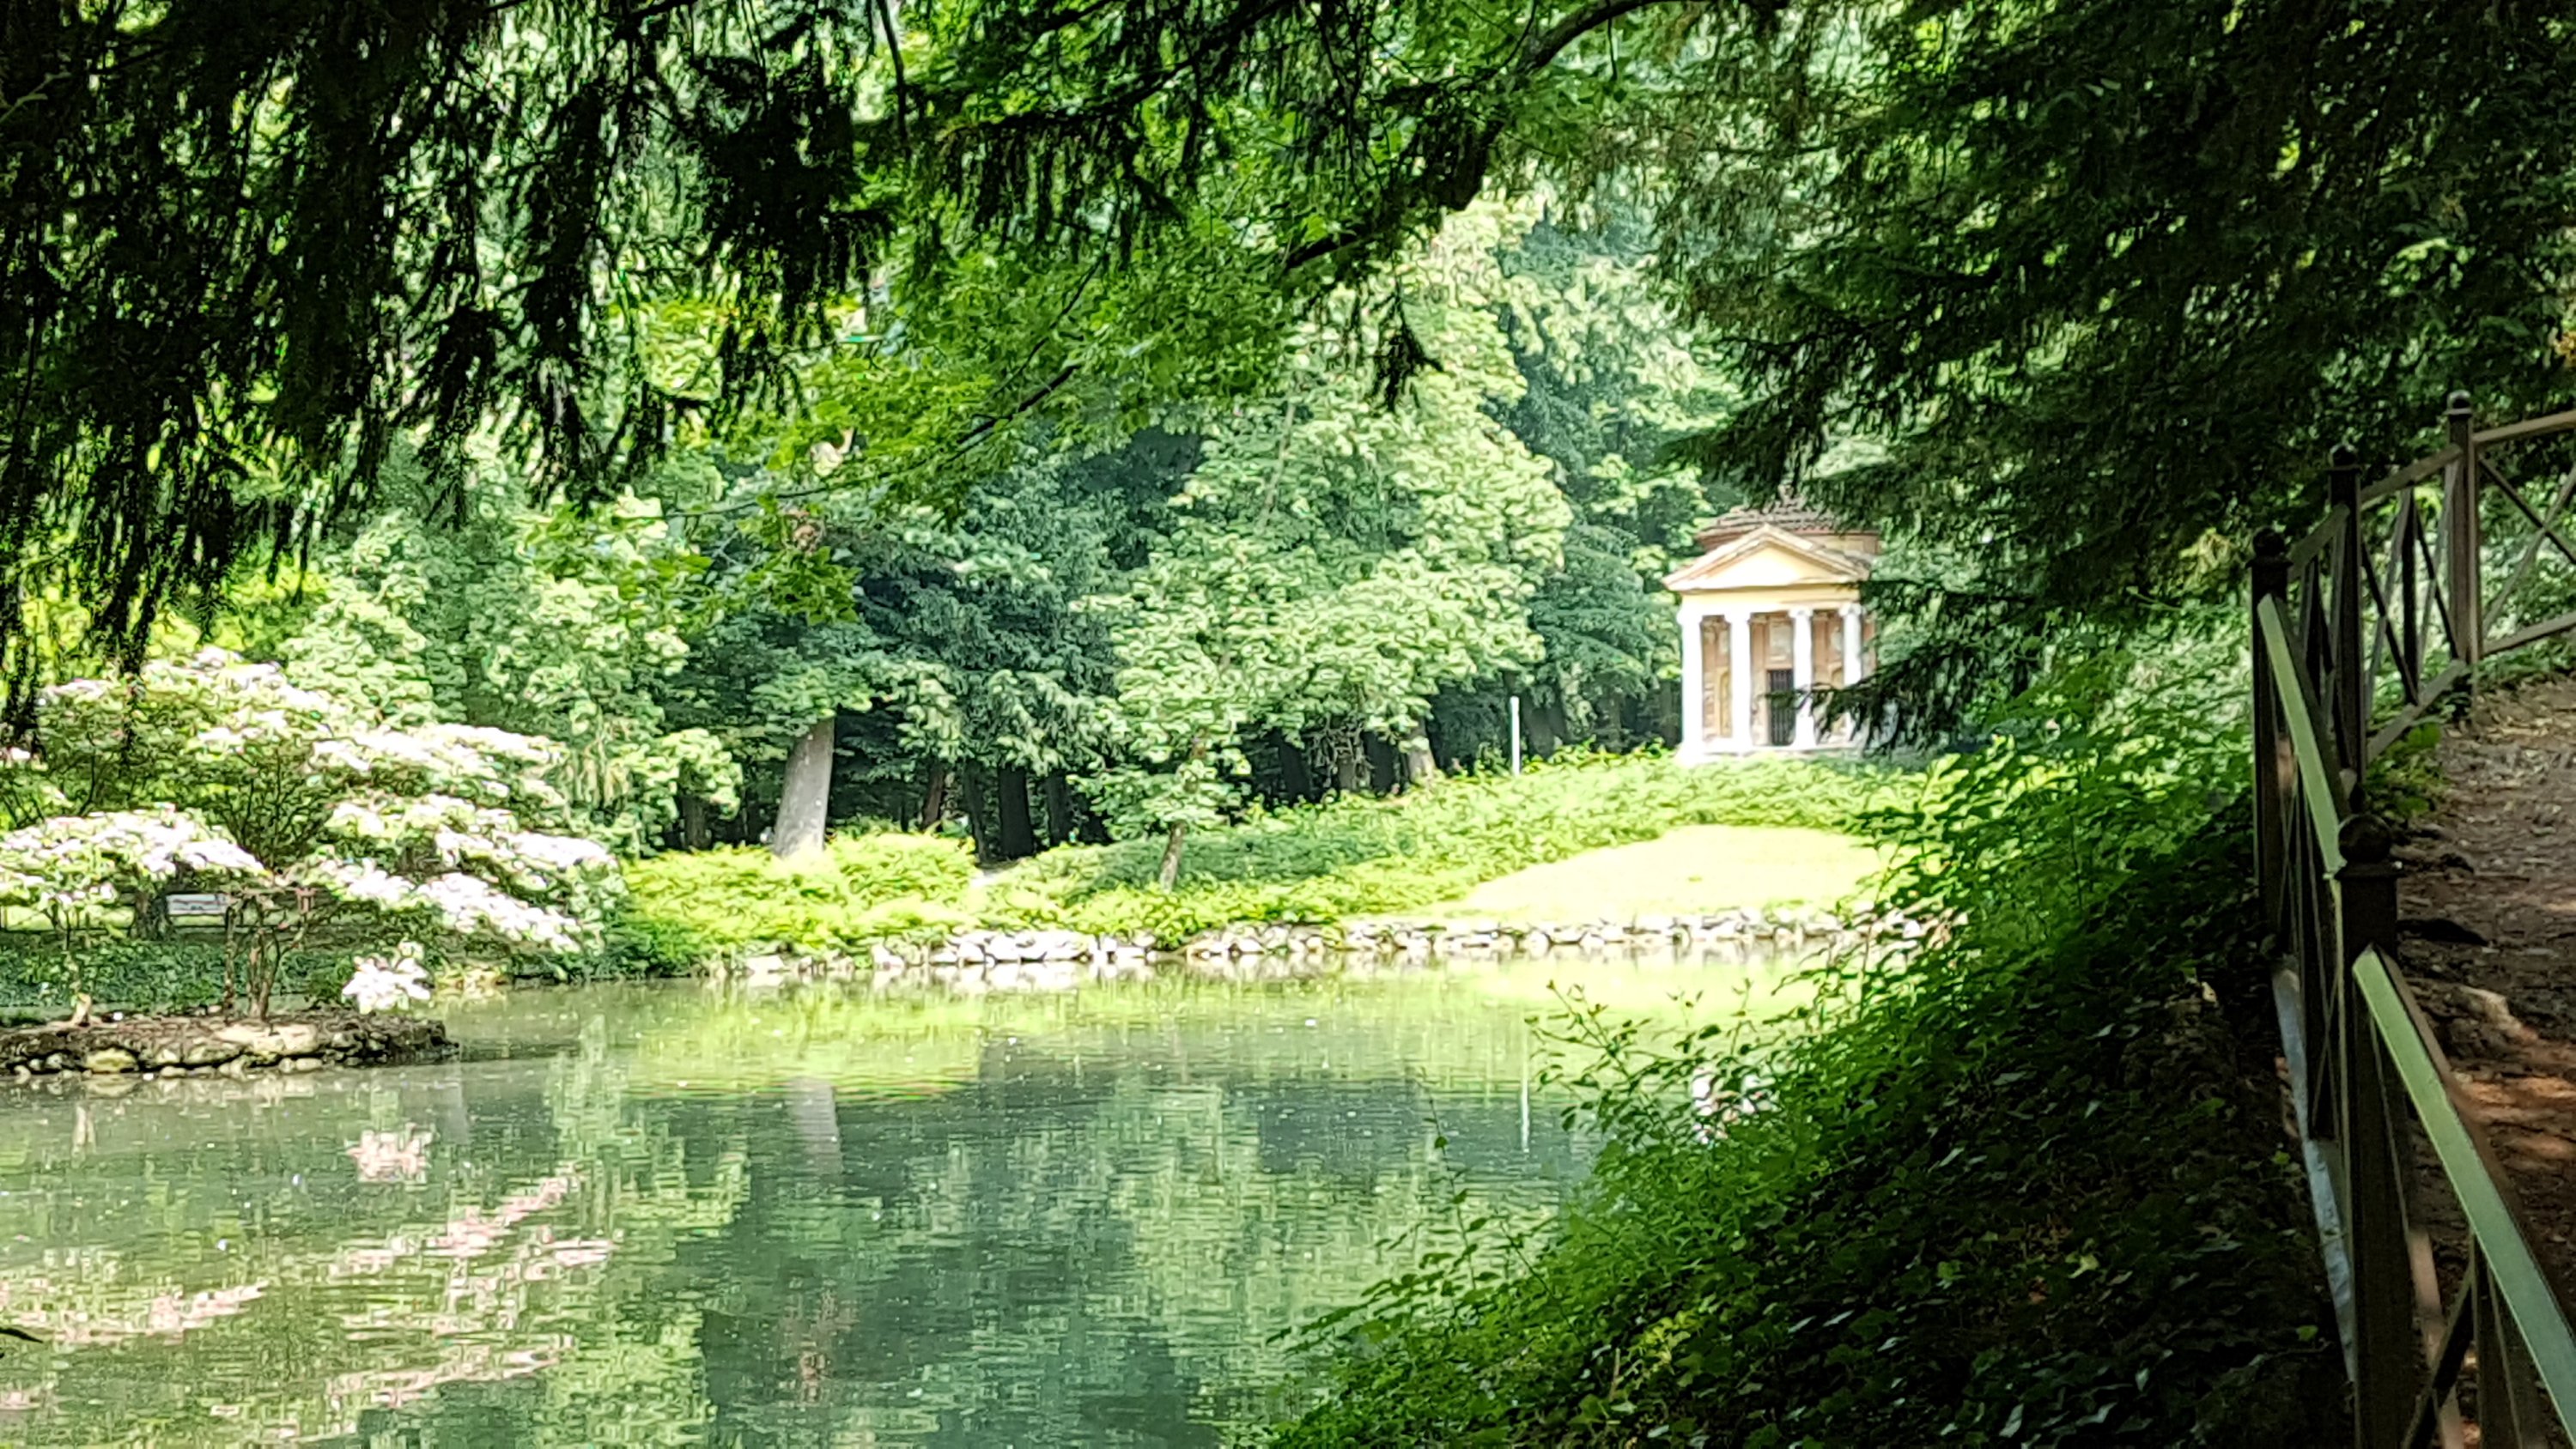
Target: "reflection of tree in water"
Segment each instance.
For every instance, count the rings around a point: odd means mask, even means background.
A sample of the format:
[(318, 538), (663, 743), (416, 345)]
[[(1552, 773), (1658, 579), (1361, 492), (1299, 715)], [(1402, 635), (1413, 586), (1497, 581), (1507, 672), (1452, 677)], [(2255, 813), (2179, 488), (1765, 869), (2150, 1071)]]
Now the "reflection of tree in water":
[[(1294, 1366), (1266, 1338), (1350, 1301), (1398, 1261), (1382, 1248), (1463, 1188), (1468, 1212), (1524, 1220), (1554, 1203), (1558, 1189), (1529, 1182), (1515, 1085), (1447, 1095), (1399, 1074), (1358, 1081), (1288, 1059), (1199, 1063), (1185, 1075), (1176, 1057), (1092, 1058), (992, 1046), (972, 1086), (928, 1102), (841, 1100), (827, 1129), (814, 1087), (791, 1084), (772, 1107), (793, 1130), (754, 1134), (753, 1193), (726, 1233), (704, 1245), (706, 1276), (724, 1283), (711, 1300), (702, 1341), (719, 1442), (823, 1445), (858, 1427), (910, 1443), (1216, 1443), (1221, 1424), (1263, 1416), (1259, 1394)], [(1558, 1184), (1580, 1175), (1577, 1148), (1550, 1133), (1543, 1144)], [(1450, 1146), (1433, 1151), (1434, 1115)]]
[[(1523, 1220), (1548, 1206), (1581, 1168), (1581, 1148), (1543, 1129), (1524, 1151), (1519, 1105), (1520, 1009), (1432, 996), (1365, 1003), (1317, 991), (992, 1007), (991, 1017), (906, 1013), (889, 1026), (865, 999), (720, 1001), (673, 992), (624, 1017), (596, 1006), (614, 993), (536, 999), (555, 1025), (522, 1046), (552, 1054), (218, 1105), (111, 1104), (76, 1152), (64, 1103), (41, 1126), (0, 1111), (0, 1180), (42, 1181), (43, 1192), (0, 1199), (0, 1288), (17, 1310), (82, 1310), (96, 1326), (148, 1330), (156, 1299), (181, 1327), (0, 1361), (0, 1391), (42, 1398), (0, 1422), (4, 1441), (233, 1443), (282, 1426), (440, 1443), (683, 1441), (752, 1445), (1216, 1443), (1220, 1425), (1265, 1416), (1256, 1394), (1291, 1366), (1269, 1336), (1350, 1300), (1414, 1250), (1381, 1247), (1464, 1191), (1463, 1211)], [(16, 1233), (54, 1247), (43, 1258), (11, 1256)]]
[[(208, 1441), (356, 1433), (366, 1419), (460, 1387), (523, 1381), (574, 1417), (647, 1424), (657, 1410), (673, 1428), (705, 1418), (694, 1362), (694, 1319), (660, 1336), (593, 1332), (623, 1242), (715, 1226), (742, 1197), (743, 1161), (738, 1151), (677, 1179), (658, 1171), (678, 1160), (616, 1111), (625, 1086), (595, 1051), (555, 1062), (545, 1094), (564, 1160), (495, 1198), (471, 1194), (478, 1175), (456, 1174), (446, 1216), (320, 1248), (248, 1235), (213, 1266), (243, 1279), (210, 1289), (147, 1279), (142, 1254), (76, 1249), (30, 1271), (0, 1264), (0, 1318), (39, 1327), (67, 1356), (0, 1364), (0, 1405), (34, 1412), (0, 1428), (0, 1438), (101, 1443), (103, 1424), (130, 1419), (129, 1443), (169, 1439), (171, 1411), (212, 1416), (187, 1435)], [(377, 1153), (345, 1148), (336, 1171), (366, 1182), (390, 1152), (402, 1170), (432, 1134), (409, 1124), (371, 1130)], [(153, 1351), (179, 1357), (142, 1371), (122, 1359)], [(100, 1409), (158, 1384), (167, 1396)], [(328, 1172), (317, 1143), (309, 1173)]]

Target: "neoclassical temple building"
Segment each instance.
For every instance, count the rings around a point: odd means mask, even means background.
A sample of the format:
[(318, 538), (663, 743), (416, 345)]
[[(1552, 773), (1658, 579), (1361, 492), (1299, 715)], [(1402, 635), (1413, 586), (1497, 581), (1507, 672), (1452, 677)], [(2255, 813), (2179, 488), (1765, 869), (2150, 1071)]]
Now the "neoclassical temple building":
[(1860, 680), (1872, 667), (1875, 628), (1859, 600), (1859, 584), (1867, 578), (1881, 549), (1877, 534), (1854, 530), (1789, 495), (1763, 508), (1737, 508), (1695, 537), (1702, 556), (1667, 577), (1664, 585), (1677, 596), (1683, 660), (1682, 760), (1692, 762), (1758, 751), (1849, 747), (1859, 742), (1849, 724), (1825, 728), (1813, 706), (1813, 691)]

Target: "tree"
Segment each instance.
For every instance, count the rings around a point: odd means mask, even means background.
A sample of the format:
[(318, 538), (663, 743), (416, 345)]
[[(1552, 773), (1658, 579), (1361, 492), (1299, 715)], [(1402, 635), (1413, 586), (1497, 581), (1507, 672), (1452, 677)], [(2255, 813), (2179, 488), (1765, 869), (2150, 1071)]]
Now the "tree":
[[(556, 757), (550, 743), (494, 730), (435, 724), (398, 731), (362, 707), (290, 683), (279, 670), (212, 649), (183, 664), (155, 660), (124, 680), (76, 680), (46, 689), (37, 699), (44, 749), (9, 760), (11, 801), (56, 812), (0, 838), (0, 899), (35, 905), (54, 916), (69, 945), (75, 910), (96, 910), (121, 890), (128, 904), (202, 872), (228, 895), (227, 939), (242, 942), (242, 986), (264, 1018), (284, 955), (335, 919), (378, 917), (544, 953), (573, 953), (589, 942), (618, 883), (613, 859), (596, 841), (559, 831), (570, 815), (545, 778)], [(228, 952), (224, 990), (230, 1004), (234, 962)]]
[(1107, 552), (1121, 499), (1097, 486), (1099, 473), (1120, 466), (1114, 457), (1090, 464), (1038, 457), (969, 496), (962, 516), (953, 521), (915, 513), (883, 533), (860, 567), (855, 601), (860, 615), (896, 655), (913, 662), (926, 686), (916, 691), (902, 719), (903, 773), (924, 756), (932, 770), (969, 769), (990, 799), (989, 820), (971, 821), (990, 855), (1008, 860), (1036, 849), (1029, 783), (1087, 767), (1097, 759), (1113, 665), (1106, 621), (1084, 603), (1118, 584)]
[(1194, 451), (1154, 437), (1089, 455), (1043, 452), (1014, 442), (1023, 462), (973, 486), (959, 512), (836, 494), (788, 505), (772, 502), (783, 481), (772, 473), (745, 476), (730, 497), (762, 504), (737, 517), (708, 515), (703, 545), (717, 561), (711, 585), (734, 606), (696, 642), (692, 663), (676, 678), (674, 713), (719, 733), (765, 774), (830, 713), (839, 743), (831, 776), (805, 775), (802, 799), (821, 789), (843, 803), (826, 814), (869, 814), (939, 827), (980, 794), (985, 809), (963, 809), (987, 854), (1013, 858), (1035, 849), (1032, 781), (1046, 793), (1050, 833), (1070, 835), (1072, 802), (1066, 776), (1096, 761), (1113, 664), (1104, 621), (1083, 602), (1119, 586), (1120, 554), (1140, 555), (1154, 515)]
[(377, 707), (394, 723), (456, 722), (545, 737), (560, 746), (552, 778), (589, 832), (630, 851), (656, 841), (685, 809), (729, 814), (737, 807), (741, 770), (715, 736), (703, 730), (670, 728), (657, 691), (688, 655), (687, 632), (713, 603), (699, 583), (706, 561), (682, 545), (656, 502), (624, 494), (587, 511), (528, 505), (528, 482), (487, 452), (452, 486), (438, 487), (406, 456), (390, 466), (386, 498), (341, 545), (320, 555), (303, 576), (301, 593), (235, 608), (224, 631), (287, 663), (301, 683)]
[[(368, 488), (398, 434), (415, 433), (441, 463), (496, 417), (541, 457), (541, 478), (595, 500), (637, 481), (681, 415), (725, 418), (785, 387), (789, 362), (834, 337), (835, 311), (897, 257), (925, 296), (1001, 258), (1000, 283), (1166, 256), (1193, 238), (1310, 296), (1474, 194), (1509, 106), (1562, 52), (1637, 2), (1596, 0), (1542, 16), (1352, 0), (1312, 8), (1258, 0), (1156, 0), (1070, 12), (1048, 0), (928, 0), (925, 4), (594, 0), (403, 0), (354, 12), (325, 0), (292, 0), (251, 13), (121, 6), (14, 16), (0, 32), (0, 157), (17, 203), (0, 223), (0, 330), (20, 341), (0, 364), (0, 583), (15, 600), (65, 578), (107, 633), (137, 655), (163, 607)], [(646, 362), (656, 303), (699, 300), (705, 368), (684, 388)], [(1013, 417), (1092, 364), (1077, 358), (1042, 373), (933, 417)], [(1243, 189), (1224, 208), (1196, 204), (1210, 174)], [(1, 648), (21, 639), (15, 607), (0, 610)], [(1184, 288), (1130, 294), (1149, 313)], [(927, 464), (969, 437), (910, 450)], [(1114, 371), (1121, 343), (1090, 349)]]
[[(1562, 0), (1504, 9), (1439, 0), (1158, 0), (1068, 8), (1052, 0), (784, 1), (749, 9), (701, 0), (410, 0), (365, 10), (299, 0), (246, 16), (114, 6), (11, 20), (0, 47), (0, 142), (18, 204), (0, 224), (0, 418), (0, 643), (24, 680), (27, 600), (58, 595), (136, 651), (155, 612), (370, 479), (406, 431), (442, 460), (500, 414), (548, 481), (595, 500), (631, 484), (664, 441), (760, 409), (794, 417), (802, 365), (840, 356), (868, 380), (813, 416), (843, 461), (795, 487), (947, 502), (1016, 462), (1022, 423), (1143, 422), (1158, 393), (1258, 391), (1211, 346), (1357, 285), (1387, 304), (1386, 269), (1489, 184), (1553, 177), (1581, 200), (1640, 198), (1656, 224), (1656, 267), (1747, 385), (1748, 403), (1694, 455), (1753, 494), (1796, 478), (1820, 501), (1977, 558), (1990, 573), (1923, 591), (1924, 644), (1878, 678), (1920, 694), (2075, 618), (2130, 619), (2229, 572), (2205, 542), (2304, 506), (2327, 441), (2398, 446), (2454, 385), (2515, 408), (2548, 391), (2570, 245), (2570, 56), (2554, 11), (2199, 0), (2147, 10), (2103, 0), (1955, 0), (1930, 6)], [(1398, 388), (1438, 357), (1392, 307), (1373, 363)], [(696, 318), (682, 373), (650, 341), (674, 303)], [(1879, 461), (1836, 467), (1833, 448), (1853, 436), (1885, 444)], [(880, 319), (843, 330), (861, 295)]]
[[(1462, 217), (1401, 278), (1402, 333), (1391, 313), (1351, 338), (1315, 324), (1300, 332), (1294, 390), (1242, 407), (1207, 436), (1202, 459), (1174, 503), (1177, 523), (1114, 607), (1120, 758), (1095, 786), (1128, 825), (1165, 833), (1164, 881), (1176, 880), (1187, 831), (1219, 818), (1236, 803), (1236, 781), (1249, 772), (1243, 734), (1257, 724), (1328, 749), (1343, 788), (1354, 788), (1362, 733), (1395, 739), (1420, 761), (1422, 728), (1439, 689), (1539, 654), (1525, 602), (1558, 560), (1567, 512), (1543, 465), (1484, 410), (1518, 395), (1519, 377), (1488, 309), (1501, 282), (1492, 257), (1510, 219), (1488, 207)], [(1360, 376), (1336, 365), (1338, 349), (1416, 333), (1433, 339), (1442, 361), (1391, 406), (1371, 397)]]
[[(690, 662), (672, 678), (665, 693), (672, 719), (716, 738), (748, 771), (747, 789), (777, 803), (769, 814), (771, 844), (783, 854), (798, 854), (818, 845), (831, 815), (836, 752), (844, 712), (868, 712), (883, 698), (902, 695), (909, 682), (871, 629), (843, 611), (840, 617), (813, 618), (753, 594), (724, 611), (695, 639)], [(802, 765), (791, 768), (801, 750)]]
[(448, 458), (506, 402), (556, 480), (602, 498), (654, 450), (679, 398), (628, 375), (610, 386), (596, 359), (631, 334), (633, 292), (680, 284), (721, 300), (728, 322), (716, 400), (746, 397), (769, 357), (818, 333), (823, 303), (863, 275), (888, 230), (863, 178), (864, 64), (891, 11), (823, 3), (758, 7), (589, 0), (496, 7), (479, 0), (412, 0), (355, 10), (323, 0), (296, 0), (250, 12), (185, 7), (18, 11), (0, 24), (0, 164), (16, 202), (0, 225), (0, 327), (18, 341), (0, 364), (0, 559), (7, 560), (0, 643), (32, 578), (69, 574), (106, 629), (135, 648), (175, 593), (216, 583), (245, 548), (292, 535), (310, 505), (351, 496), (374, 478), (398, 429), (413, 429)]
[(1532, 452), (1550, 461), (1576, 520), (1567, 532), (1564, 567), (1548, 575), (1530, 605), (1531, 622), (1546, 650), (1529, 669), (1442, 695), (1443, 745), (1463, 755), (1471, 738), (1500, 742), (1506, 692), (1527, 693), (1531, 726), (1548, 745), (1571, 733), (1616, 735), (1630, 706), (1662, 698), (1661, 683), (1673, 668), (1672, 615), (1659, 580), (1688, 555), (1694, 532), (1732, 496), (1673, 455), (1676, 445), (1718, 424), (1737, 400), (1699, 341), (1676, 319), (1670, 292), (1654, 274), (1644, 212), (1633, 198), (1619, 197), (1576, 208), (1559, 201), (1497, 258), (1507, 279), (1497, 308), (1525, 389), (1496, 414)]
[[(2236, 586), (2242, 542), (2260, 525), (2310, 513), (2330, 446), (2347, 438), (2373, 457), (2410, 450), (2461, 386), (2502, 414), (2560, 392), (2576, 142), (2566, 123), (2576, 58), (2548, 7), (2386, 9), (2362, 4), (1959, 0), (1903, 9), (1833, 4), (1786, 12), (1776, 35), (1724, 62), (1665, 51), (1661, 74), (1613, 131), (1641, 174), (1664, 184), (1660, 232), (1686, 307), (1747, 383), (1749, 403), (1694, 451), (1757, 491), (1791, 478), (1815, 500), (1879, 521), (1974, 567), (1887, 593), (1918, 643), (1880, 676), (1881, 689), (1932, 704), (1912, 717), (1934, 730), (2035, 663), (2037, 642), (2082, 623), (2135, 627), (2180, 597)], [(1879, 443), (1874, 457), (1833, 458), (1850, 435)]]

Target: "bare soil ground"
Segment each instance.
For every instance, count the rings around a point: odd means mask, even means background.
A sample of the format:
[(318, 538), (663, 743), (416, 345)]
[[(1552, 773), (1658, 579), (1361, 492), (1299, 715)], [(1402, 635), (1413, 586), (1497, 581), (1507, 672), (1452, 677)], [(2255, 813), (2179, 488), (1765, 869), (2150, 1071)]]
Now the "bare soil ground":
[(2512, 1178), (2562, 1291), (2576, 1285), (2576, 681), (2552, 680), (2479, 698), (2465, 723), (2449, 727), (2436, 755), (2446, 787), (2431, 816), (2400, 849), (2403, 953), (2407, 974)]

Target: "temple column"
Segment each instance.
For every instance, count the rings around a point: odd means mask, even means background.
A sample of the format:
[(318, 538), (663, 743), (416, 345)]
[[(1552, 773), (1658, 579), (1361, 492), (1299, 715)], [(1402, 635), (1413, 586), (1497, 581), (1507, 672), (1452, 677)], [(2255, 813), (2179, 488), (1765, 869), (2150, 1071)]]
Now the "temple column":
[(1815, 656), (1813, 630), (1814, 611), (1809, 608), (1794, 608), (1789, 611), (1792, 627), (1792, 654), (1795, 721), (1793, 748), (1812, 749), (1818, 743), (1812, 695), (1815, 685), (1814, 672)]
[(1681, 723), (1681, 754), (1686, 760), (1701, 758), (1707, 751), (1708, 743), (1705, 737), (1705, 662), (1703, 658), (1701, 621), (1706, 612), (1703, 606), (1685, 597), (1678, 611), (1678, 621), (1682, 638)]
[[(1861, 647), (1862, 607), (1856, 603), (1842, 605), (1839, 611), (1843, 685), (1848, 687), (1859, 682), (1864, 677)], [(1846, 717), (1842, 733), (1846, 742), (1857, 743), (1862, 733), (1857, 716)]]
[(1731, 669), (1730, 726), (1730, 744), (1737, 752), (1753, 749), (1751, 734), (1753, 687), (1753, 654), (1750, 631), (1751, 617), (1749, 610), (1735, 609), (1727, 612)]

